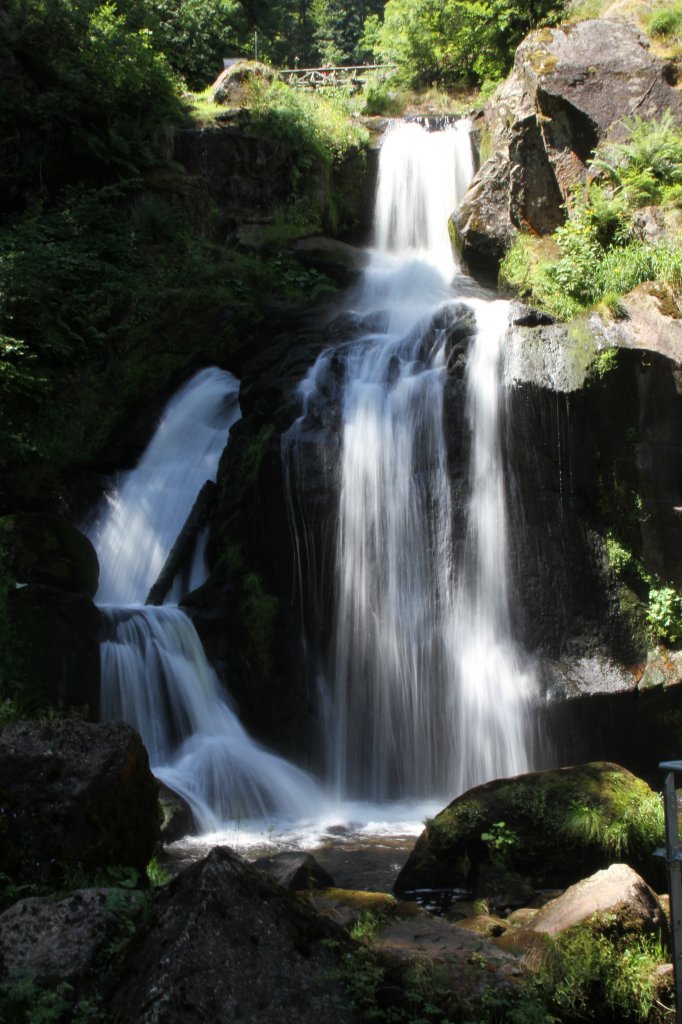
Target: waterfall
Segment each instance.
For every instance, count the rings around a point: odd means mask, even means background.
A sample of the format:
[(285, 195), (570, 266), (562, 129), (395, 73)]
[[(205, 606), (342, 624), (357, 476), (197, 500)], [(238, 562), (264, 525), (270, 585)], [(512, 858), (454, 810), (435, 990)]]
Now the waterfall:
[[(105, 719), (124, 719), (138, 729), (149, 753), (152, 769), (157, 777), (187, 801), (200, 831), (214, 830), (230, 820), (256, 818), (276, 814), (291, 818), (305, 817), (320, 803), (319, 789), (307, 774), (256, 744), (245, 732), (205, 655), (194, 625), (174, 603), (155, 608), (143, 604), (206, 479), (215, 480), (219, 457), (227, 441), (229, 429), (239, 416), (238, 381), (230, 374), (211, 367), (198, 373), (171, 399), (149, 445), (136, 467), (119, 478), (87, 530), (99, 555), (101, 574), (97, 598), (105, 620), (106, 635), (101, 648), (102, 678), (102, 714)], [(182, 583), (185, 593), (205, 580), (204, 538), (200, 537)], [(177, 586), (170, 599), (182, 597)]]
[[(375, 217), (376, 245), (351, 311), (358, 325), (357, 337), (341, 349), (324, 351), (302, 385), (303, 413), (282, 439), (291, 499), (303, 478), (301, 454), (305, 441), (319, 440), (319, 411), (341, 375), (339, 438), (327, 438), (329, 452), (340, 447), (334, 555), (331, 614), (309, 629), (313, 668), (323, 714), (328, 778), (340, 795), (376, 800), (442, 795), (450, 798), (475, 783), (529, 769), (528, 706), (535, 692), (533, 674), (513, 642), (509, 612), (504, 470), (502, 465), (500, 355), (508, 321), (507, 303), (467, 297), (471, 289), (453, 265), (447, 223), (473, 172), (468, 123), (431, 134), (415, 123), (393, 128), (382, 145)], [(457, 536), (443, 411), (453, 328), (472, 320), (466, 377), (466, 419), (470, 435), (468, 507), (461, 537)], [(305, 591), (324, 593), (324, 585), (304, 575), (320, 562), (308, 554), (316, 526), (301, 519), (300, 500), (290, 508)]]

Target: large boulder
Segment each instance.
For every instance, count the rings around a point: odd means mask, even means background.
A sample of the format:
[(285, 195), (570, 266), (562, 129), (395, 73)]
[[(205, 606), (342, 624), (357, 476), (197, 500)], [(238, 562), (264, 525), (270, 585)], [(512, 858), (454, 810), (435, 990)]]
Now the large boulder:
[(512, 74), (493, 96), (486, 107), (483, 131), (491, 138), (491, 158), (483, 163), (452, 222), (456, 248), (473, 273), (494, 276), (497, 263), (520, 228), (542, 235), (552, 233), (565, 217), (564, 204), (569, 200), (572, 188), (586, 179), (594, 150), (602, 140), (618, 131), (617, 123), (632, 113), (644, 118), (657, 118), (669, 107), (678, 118), (682, 113), (682, 98), (674, 86), (674, 76), (670, 66), (650, 53), (647, 40), (632, 25), (619, 20), (593, 19), (575, 24), (532, 31), (517, 49)]
[(276, 74), (271, 67), (260, 62), (243, 59), (231, 64), (222, 71), (211, 87), (211, 96), (214, 102), (220, 104), (227, 104), (244, 102), (246, 98), (247, 87), (252, 83), (257, 82), (269, 83), (275, 80)]
[(145, 899), (141, 892), (106, 888), (76, 890), (58, 901), (48, 897), (38, 897), (20, 900), (0, 915), (0, 976), (11, 984), (13, 980), (30, 975), (34, 984), (47, 987), (65, 982), (77, 988), (105, 957), (110, 944), (129, 934), (131, 925), (141, 914)]
[(0, 735), (0, 870), (15, 880), (60, 883), (65, 875), (77, 869), (89, 874), (113, 864), (132, 867), (143, 873), (154, 851), (159, 832), (158, 785), (149, 768), (148, 756), (137, 733), (124, 722), (97, 724), (67, 720), (24, 722), (8, 725)]
[(597, 762), (574, 767), (531, 773), (508, 779), (498, 780), (479, 786), (457, 798), (428, 823), (396, 881), (395, 890), (400, 892), (425, 887), (474, 887), (489, 865), (498, 865), (519, 874), (537, 888), (562, 888), (618, 859), (626, 859), (651, 879), (658, 873), (652, 855), (654, 847), (662, 842), (662, 812), (658, 799), (645, 782), (613, 763)]
[(8, 571), (18, 584), (37, 584), (94, 597), (98, 587), (99, 567), (96, 553), (90, 541), (67, 521), (56, 515), (44, 513), (38, 514), (23, 513), (0, 517), (0, 545)]
[(274, 1021), (301, 1024), (323, 1021), (336, 1024), (354, 1020), (354, 1014), (340, 1005), (332, 969), (338, 962), (338, 952), (348, 941), (342, 929), (318, 915), (298, 897), (250, 866), (226, 848), (216, 848), (204, 859), (180, 875), (159, 893), (145, 926), (121, 972), (121, 980), (111, 1005), (114, 1017), (135, 1024), (194, 1024), (198, 1021), (248, 1020), (252, 1024), (269, 1024)]
[(613, 864), (608, 869), (603, 869), (571, 886), (557, 898), (547, 903), (526, 926), (532, 930), (544, 933), (553, 937), (577, 925), (594, 921), (596, 917), (608, 916), (608, 928), (621, 935), (639, 936), (645, 934), (668, 936), (668, 928), (665, 913), (655, 893), (637, 873), (626, 864)]

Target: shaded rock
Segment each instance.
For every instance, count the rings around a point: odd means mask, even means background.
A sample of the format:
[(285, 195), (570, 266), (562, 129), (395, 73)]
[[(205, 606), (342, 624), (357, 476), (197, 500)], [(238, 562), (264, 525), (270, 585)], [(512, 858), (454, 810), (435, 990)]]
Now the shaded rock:
[(324, 889), (335, 886), (333, 878), (321, 866), (310, 853), (294, 851), (290, 852), (281, 852), (268, 857), (262, 857), (252, 863), (253, 867), (268, 874), (276, 881), (287, 888), (295, 891), (299, 890)]
[(29, 974), (38, 986), (50, 986), (64, 981), (76, 986), (95, 967), (106, 946), (139, 916), (144, 900), (140, 892), (117, 889), (98, 888), (75, 891), (57, 902), (50, 898), (34, 898), (21, 900), (0, 915), (0, 976), (9, 980), (13, 976)]
[(479, 870), (474, 891), (474, 896), (485, 901), (492, 913), (507, 913), (513, 909), (527, 905), (534, 898), (535, 890), (519, 873), (508, 870), (495, 864), (483, 864)]
[(42, 722), (24, 722), (8, 725), (0, 735), (0, 811), (0, 863), (4, 872), (15, 880), (34, 880), (58, 883), (66, 871), (77, 869), (89, 872), (112, 865), (131, 866), (143, 873), (154, 851), (159, 832), (158, 785), (150, 771), (147, 754), (136, 731), (123, 722), (101, 724), (59, 720)]
[(8, 605), (15, 651), (19, 659), (25, 695), (42, 705), (48, 705), (63, 712), (74, 709), (92, 721), (99, 719), (100, 687), (100, 654), (101, 614), (91, 599), (83, 594), (72, 593), (45, 586), (31, 585), (8, 592)]
[(597, 915), (608, 915), (608, 931), (623, 934), (639, 935), (645, 933), (667, 937), (667, 923), (664, 910), (654, 892), (638, 874), (625, 864), (613, 864), (607, 869), (603, 869), (571, 886), (560, 896), (546, 904), (527, 926), (532, 930), (555, 936), (574, 926), (591, 920)]
[(325, 274), (342, 286), (347, 286), (353, 283), (364, 268), (368, 259), (366, 250), (332, 238), (315, 236), (298, 240), (291, 248), (302, 264), (307, 267)]
[(67, 521), (56, 515), (44, 513), (36, 514), (20, 513), (0, 517), (0, 543), (8, 570), (18, 584), (38, 584), (85, 595), (93, 599), (97, 590), (99, 574), (99, 566), (94, 547), (88, 539)]
[(182, 797), (162, 784), (159, 784), (159, 801), (162, 819), (161, 823), (160, 840), (164, 843), (172, 843), (195, 832), (194, 818), (190, 807)]
[[(655, 836), (650, 850), (637, 825), (643, 802), (655, 798), (647, 784), (616, 764), (598, 762), (570, 768), (531, 773), (510, 779), (497, 780), (475, 788), (456, 799), (428, 823), (396, 881), (396, 892), (427, 886), (477, 885), (483, 869), (504, 857), (506, 870), (516, 871), (536, 887), (562, 887), (574, 882), (588, 871), (604, 867), (614, 860), (604, 836), (615, 827), (623, 838), (623, 845), (629, 852), (628, 860), (653, 878), (658, 870), (652, 859), (653, 845), (663, 837)], [(505, 840), (503, 855), (483, 835), (491, 836), (503, 827)]]
[(508, 160), (491, 158), (482, 165), (456, 211), (451, 215), (449, 224), (453, 248), (458, 258), (473, 275), (483, 280), (495, 281), (497, 277), (497, 267), (516, 236), (516, 229), (511, 220), (509, 207), (513, 164)]
[(587, 178), (594, 150), (601, 140), (618, 136), (617, 122), (634, 113), (645, 119), (658, 117), (669, 107), (677, 117), (682, 114), (682, 98), (672, 85), (668, 64), (649, 53), (648, 43), (634, 26), (618, 20), (595, 19), (531, 32), (517, 49), (513, 71), (486, 106), (485, 130), (491, 137), (492, 157), (481, 166), (452, 221), (459, 254), (473, 273), (494, 276), (500, 258), (520, 229), (543, 235), (552, 233), (565, 218), (564, 204), (570, 199), (571, 189)]
[(354, 1020), (353, 1014), (339, 1005), (335, 995), (336, 983), (328, 976), (339, 955), (326, 944), (328, 939), (343, 945), (347, 941), (343, 930), (318, 915), (295, 895), (251, 867), (226, 848), (216, 848), (202, 861), (191, 867), (158, 893), (148, 919), (123, 966), (120, 982), (110, 1004), (113, 1015), (132, 1024), (238, 1020), (253, 1022), (344, 1022)]

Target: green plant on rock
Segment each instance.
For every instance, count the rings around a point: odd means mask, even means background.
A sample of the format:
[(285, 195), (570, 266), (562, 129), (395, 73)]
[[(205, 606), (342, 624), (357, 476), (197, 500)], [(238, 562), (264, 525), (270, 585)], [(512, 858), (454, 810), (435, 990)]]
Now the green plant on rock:
[(537, 982), (548, 1007), (563, 1021), (602, 1021), (606, 1013), (617, 1020), (646, 1022), (657, 998), (657, 968), (667, 960), (667, 954), (662, 948), (660, 940), (647, 936), (636, 939), (625, 939), (598, 931), (603, 921), (572, 928), (547, 946), (537, 977)]
[(628, 136), (625, 142), (607, 144), (596, 151), (594, 162), (601, 172), (601, 180), (582, 191), (576, 189), (567, 207), (567, 220), (548, 240), (519, 235), (503, 260), (500, 269), (500, 283), (565, 321), (598, 304), (612, 316), (623, 316), (622, 297), (644, 281), (661, 281), (670, 287), (674, 299), (682, 293), (682, 245), (675, 239), (649, 243), (634, 236), (632, 222), (634, 211), (645, 205), (681, 206), (682, 202), (682, 132), (668, 110), (659, 121), (647, 121), (635, 116), (624, 121)]
[(510, 854), (519, 843), (519, 838), (516, 832), (505, 824), (503, 820), (491, 825), (489, 829), (481, 833), (481, 840), (488, 846), (490, 861), (503, 867), (507, 865)]
[(646, 616), (649, 624), (655, 636), (663, 641), (676, 644), (682, 639), (682, 595), (670, 587), (658, 587), (652, 586), (649, 591), (649, 598)]
[(264, 675), (268, 674), (272, 666), (275, 621), (279, 606), (277, 598), (267, 593), (258, 574), (251, 572), (243, 578), (243, 593), (240, 609), (246, 630), (248, 655)]

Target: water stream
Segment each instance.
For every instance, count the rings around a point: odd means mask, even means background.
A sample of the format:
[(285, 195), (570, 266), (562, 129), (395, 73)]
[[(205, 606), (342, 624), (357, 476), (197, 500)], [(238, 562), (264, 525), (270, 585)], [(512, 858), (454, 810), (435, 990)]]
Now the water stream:
[[(256, 744), (244, 730), (206, 657), (192, 622), (174, 603), (173, 591), (163, 607), (145, 606), (144, 601), (184, 523), (205, 480), (215, 480), (219, 457), (226, 444), (230, 427), (239, 418), (238, 381), (229, 373), (211, 367), (195, 375), (170, 401), (150, 443), (137, 466), (117, 480), (88, 531), (99, 555), (101, 576), (97, 598), (105, 620), (106, 636), (101, 648), (102, 688), (101, 708), (104, 719), (125, 719), (141, 733), (155, 775), (188, 802), (200, 832), (214, 831), (237, 819), (299, 820), (321, 806), (322, 794), (310, 776)], [(184, 577), (185, 588), (197, 587), (206, 577), (201, 536)]]
[[(501, 437), (503, 404), (499, 361), (508, 324), (508, 303), (471, 297), (471, 287), (453, 264), (447, 228), (448, 216), (460, 200), (473, 171), (467, 123), (434, 134), (412, 123), (390, 131), (382, 147), (375, 219), (376, 246), (351, 309), (359, 325), (357, 339), (334, 354), (324, 352), (302, 385), (303, 413), (284, 439), (283, 453), (293, 495), (302, 472), (298, 449), (307, 434), (310, 409), (320, 409), (343, 362), (333, 609), (326, 628), (311, 631), (315, 680), (325, 718), (326, 777), (338, 795), (375, 801), (455, 795), (475, 784), (530, 769), (528, 711), (535, 689), (533, 675), (515, 646), (510, 628), (505, 485)], [(467, 359), (465, 397), (469, 445), (458, 457), (470, 461), (468, 507), (464, 517), (454, 513), (443, 405), (453, 324), (468, 315), (476, 318)], [(292, 505), (291, 516), (299, 547), (309, 548), (314, 530)], [(301, 589), (322, 589), (302, 571)], [(463, 520), (464, 539), (454, 535), (455, 519)]]

